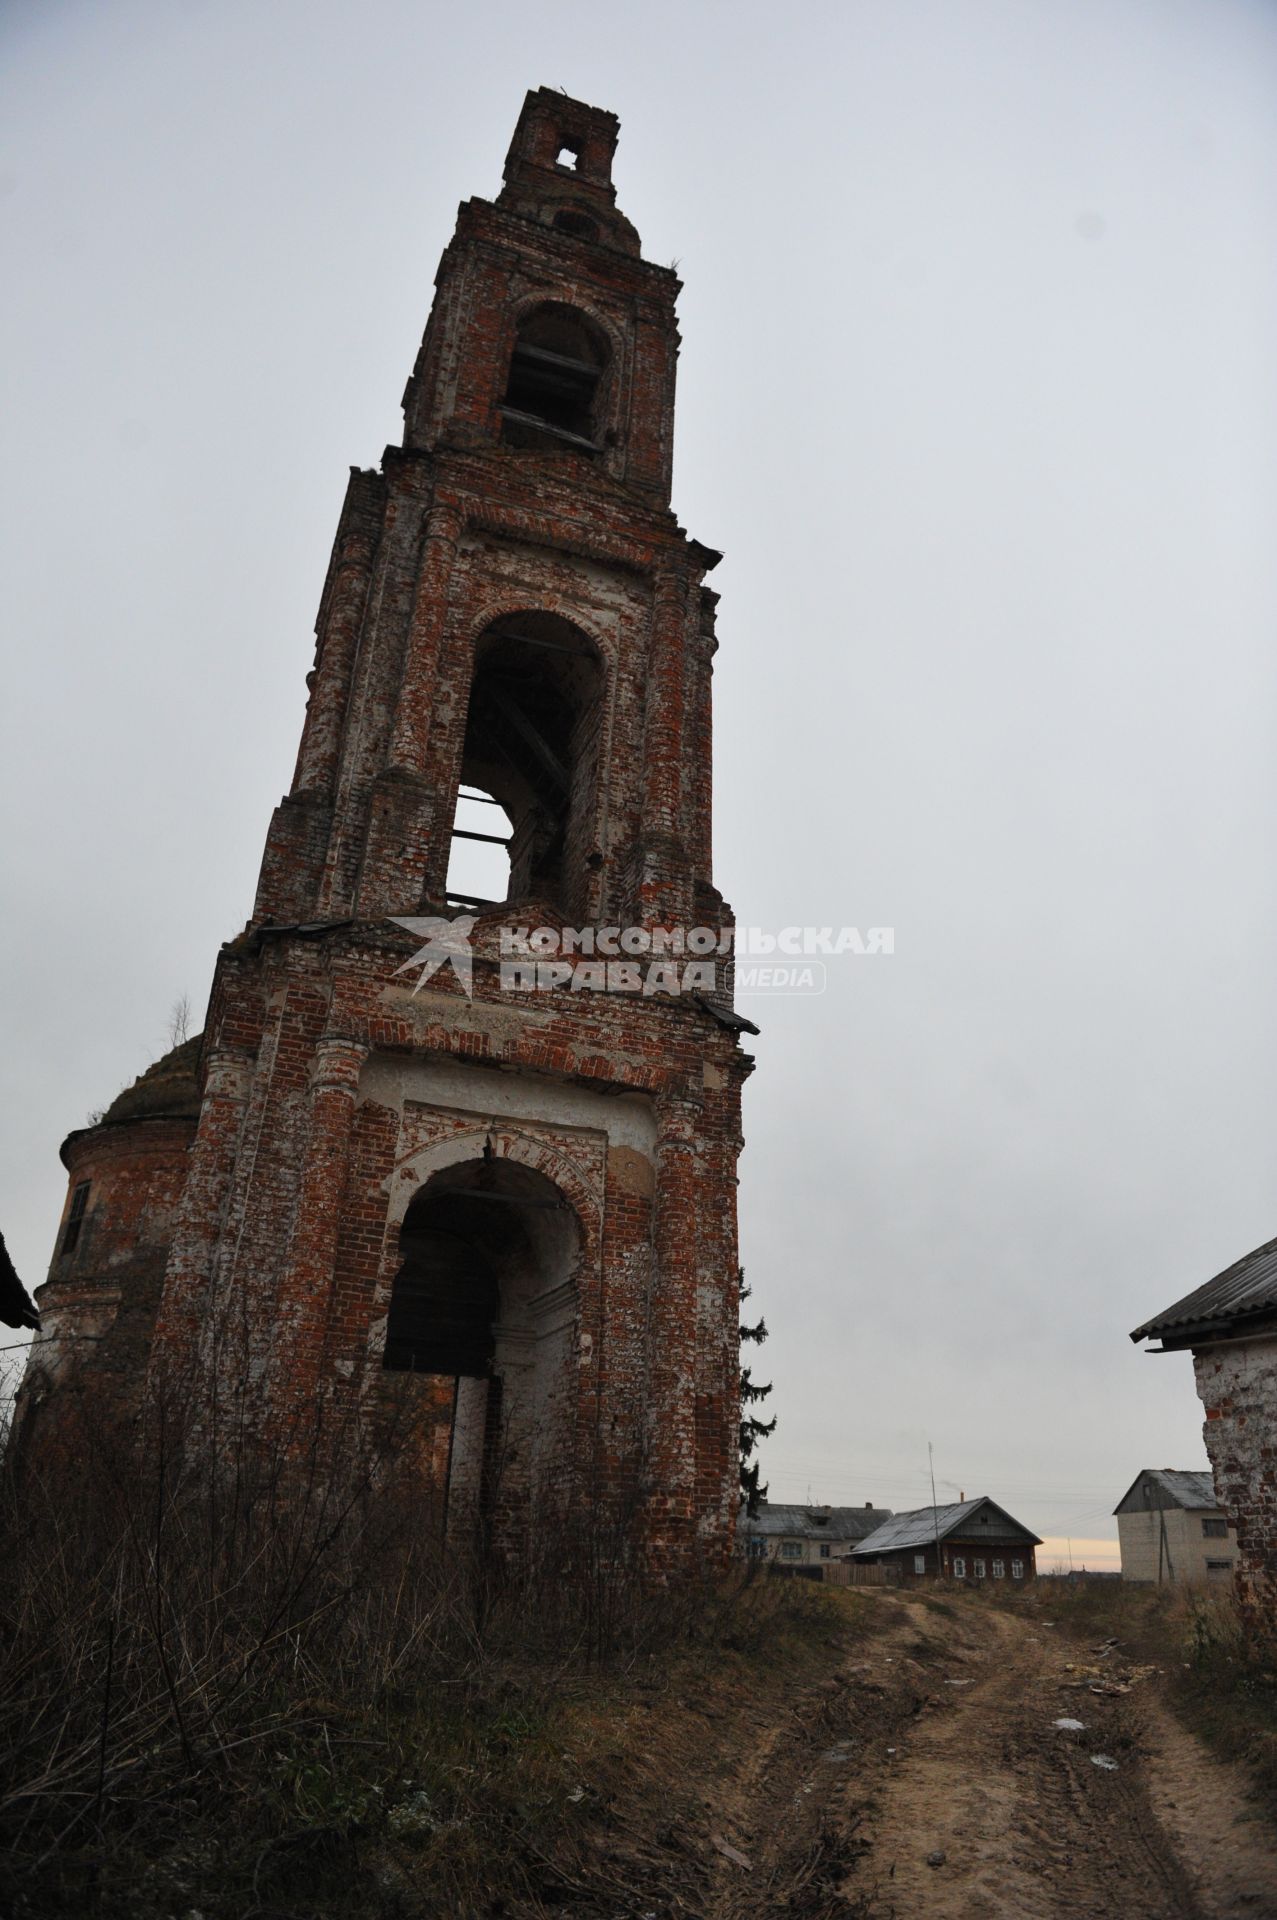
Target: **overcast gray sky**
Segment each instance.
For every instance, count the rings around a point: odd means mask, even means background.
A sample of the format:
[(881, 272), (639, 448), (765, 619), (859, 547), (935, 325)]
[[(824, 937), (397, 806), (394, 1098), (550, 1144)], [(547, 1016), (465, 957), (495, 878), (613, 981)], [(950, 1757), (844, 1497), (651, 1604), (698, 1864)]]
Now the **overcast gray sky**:
[(27, 1283), (43, 1278), (64, 1187), (57, 1143), (160, 1053), (176, 996), (204, 1005), (217, 946), (246, 921), (269, 813), (291, 778), (318, 597), (347, 474), (400, 436), (399, 404), (460, 198), (493, 194), (525, 89), (547, 83), (620, 113), (619, 196), (652, 257), (685, 277), (674, 505), (691, 533), (724, 551), (716, 700), (717, 879), (746, 923), (892, 925), (896, 955), (834, 962), (823, 997), (751, 1001), (759, 1068), (747, 1091), (741, 1235), (780, 1426), (764, 1457), (773, 1497), (920, 1504), (931, 1437), (942, 1491), (989, 1492), (1043, 1535), (1095, 1540), (1140, 1466), (1205, 1464), (1189, 1360), (1138, 1356), (1127, 1329), (1274, 1233), (1274, 636), (1277, 631), (1277, 8), (1228, 0), (893, 0), (891, 5), (527, 4), (11, 0), (3, 19), (0, 180), (4, 251), (6, 683), (2, 729), (5, 1062), (0, 1222)]

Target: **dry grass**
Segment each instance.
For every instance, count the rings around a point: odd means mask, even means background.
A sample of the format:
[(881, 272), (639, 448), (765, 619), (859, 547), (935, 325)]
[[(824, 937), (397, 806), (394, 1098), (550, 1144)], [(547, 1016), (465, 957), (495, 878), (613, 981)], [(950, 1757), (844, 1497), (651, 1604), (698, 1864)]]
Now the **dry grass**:
[(736, 1581), (651, 1595), (614, 1565), (609, 1578), (565, 1540), (516, 1573), (440, 1554), (412, 1502), (363, 1481), (339, 1489), (316, 1472), (293, 1477), (288, 1493), (224, 1474), (205, 1485), (178, 1485), (158, 1466), (113, 1468), (102, 1450), (86, 1453), (73, 1491), (6, 1484), (0, 1504), (0, 1908), (33, 1919), (70, 1913), (118, 1920), (242, 1920), (327, 1915), (434, 1916), (541, 1910), (542, 1897), (563, 1892), (554, 1863), (580, 1814), (580, 1756), (598, 1748), (636, 1686), (664, 1685), (681, 1664), (772, 1657), (785, 1635), (819, 1633), (826, 1598), (782, 1583)]

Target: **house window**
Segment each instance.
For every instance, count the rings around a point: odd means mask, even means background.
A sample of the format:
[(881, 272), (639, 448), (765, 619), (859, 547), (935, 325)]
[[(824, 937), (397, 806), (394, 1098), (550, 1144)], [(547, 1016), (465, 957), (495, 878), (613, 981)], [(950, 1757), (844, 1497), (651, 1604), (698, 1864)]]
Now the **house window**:
[(829, 1543), (821, 1543), (819, 1547), (819, 1558), (828, 1560), (831, 1556), (831, 1548)]
[(1228, 1528), (1227, 1520), (1223, 1518), (1204, 1518), (1201, 1523), (1203, 1536), (1209, 1538), (1227, 1538)]
[(921, 1575), (925, 1573), (926, 1569), (925, 1554), (915, 1554), (913, 1557), (913, 1570), (916, 1575)]
[(752, 1559), (761, 1559), (766, 1557), (767, 1545), (766, 1538), (751, 1536), (748, 1543), (748, 1556)]
[(1024, 1564), (1022, 1560), (1014, 1557), (1011, 1562), (1011, 1577), (1016, 1580), (1021, 1579), (1024, 1573)]
[(1214, 1577), (1225, 1577), (1231, 1575), (1233, 1568), (1233, 1561), (1229, 1559), (1207, 1559), (1206, 1566), (1208, 1575)]
[(61, 1248), (61, 1254), (64, 1258), (74, 1252), (80, 1238), (90, 1187), (90, 1182), (83, 1182), (76, 1185), (72, 1194), (71, 1203)]
[(984, 1558), (975, 1558), (973, 1562), (973, 1573), (975, 1578), (982, 1579), (986, 1577), (986, 1563)]
[(1003, 1559), (999, 1558), (995, 1558), (992, 1563), (992, 1570), (994, 1579), (1001, 1579), (1005, 1577), (1005, 1563)]
[(957, 1579), (964, 1579), (966, 1576), (966, 1561), (964, 1556), (955, 1556), (952, 1563), (953, 1576)]
[(803, 1548), (801, 1543), (793, 1541), (786, 1540), (781, 1542), (779, 1552), (782, 1559), (791, 1561), (803, 1559)]

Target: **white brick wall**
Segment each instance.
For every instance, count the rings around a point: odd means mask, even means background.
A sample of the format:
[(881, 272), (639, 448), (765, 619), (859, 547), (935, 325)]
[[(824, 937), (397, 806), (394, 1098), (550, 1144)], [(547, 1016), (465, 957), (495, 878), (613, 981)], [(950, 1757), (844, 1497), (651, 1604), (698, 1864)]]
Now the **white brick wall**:
[(1236, 1529), (1239, 1551), (1239, 1593), (1254, 1629), (1262, 1638), (1277, 1639), (1277, 1335), (1266, 1335), (1193, 1352), (1197, 1389), (1206, 1411), (1204, 1436), (1217, 1490)]

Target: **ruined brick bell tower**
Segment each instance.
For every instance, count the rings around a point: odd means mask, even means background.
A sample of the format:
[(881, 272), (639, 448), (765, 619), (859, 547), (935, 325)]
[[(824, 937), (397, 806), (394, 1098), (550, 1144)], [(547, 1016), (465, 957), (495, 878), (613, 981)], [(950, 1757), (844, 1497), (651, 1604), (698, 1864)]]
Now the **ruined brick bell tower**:
[[(392, 1449), (457, 1538), (481, 1523), (514, 1551), (552, 1514), (574, 1524), (622, 1524), (653, 1571), (728, 1553), (737, 1503), (738, 1274), (735, 1191), (742, 1083), (751, 1066), (727, 992), (641, 991), (635, 965), (583, 980), (572, 966), (526, 969), (512, 988), (505, 929), (577, 929), (577, 949), (640, 957), (653, 930), (731, 927), (711, 877), (711, 672), (715, 595), (702, 582), (720, 556), (686, 536), (670, 510), (678, 278), (641, 258), (638, 235), (614, 204), (615, 117), (545, 89), (526, 96), (496, 200), (463, 203), (404, 403), (405, 435), (376, 471), (352, 471), (319, 611), (315, 668), (292, 789), (271, 820), (252, 922), (220, 955), (199, 1063), (199, 1112), (149, 1340), (151, 1382), (235, 1396), (249, 1430), (280, 1441), (315, 1409)], [(401, 920), (452, 920), (443, 965), (412, 965), (423, 939)]]

